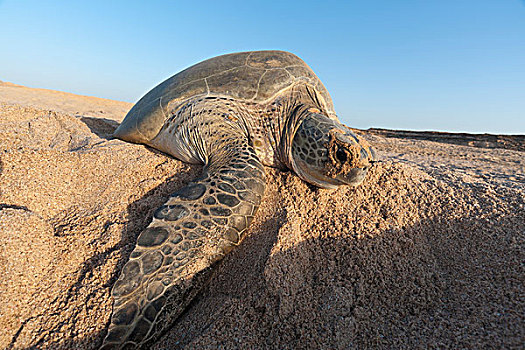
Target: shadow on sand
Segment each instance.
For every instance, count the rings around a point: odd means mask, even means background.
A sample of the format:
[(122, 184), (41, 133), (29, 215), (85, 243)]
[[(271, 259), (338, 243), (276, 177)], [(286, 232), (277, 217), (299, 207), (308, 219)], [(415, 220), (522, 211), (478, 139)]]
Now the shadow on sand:
[(119, 125), (119, 123), (113, 120), (104, 118), (99, 118), (83, 116), (75, 116), (81, 121), (95, 134), (99, 137), (108, 140), (112, 139), (112, 135), (113, 133)]

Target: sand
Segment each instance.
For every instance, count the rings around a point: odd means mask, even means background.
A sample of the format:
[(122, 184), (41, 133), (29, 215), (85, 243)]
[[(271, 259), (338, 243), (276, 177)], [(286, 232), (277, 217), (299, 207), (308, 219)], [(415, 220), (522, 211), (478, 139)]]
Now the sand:
[[(290, 173), (267, 168), (268, 184), (265, 198), (245, 241), (219, 264), (210, 282), (168, 333), (156, 344), (155, 349), (218, 349), (521, 348), (525, 342), (524, 254), (525, 228), (525, 144), (523, 136), (432, 134), (371, 130), (366, 137), (376, 147), (383, 162), (376, 164), (363, 184), (356, 188), (344, 187), (331, 191), (312, 188)], [(198, 175), (201, 167), (185, 164), (144, 146), (129, 144), (109, 137), (131, 105), (126, 103), (0, 83), (0, 330), (0, 349), (95, 349), (101, 342), (111, 315), (112, 301), (109, 293), (139, 234), (168, 195)]]

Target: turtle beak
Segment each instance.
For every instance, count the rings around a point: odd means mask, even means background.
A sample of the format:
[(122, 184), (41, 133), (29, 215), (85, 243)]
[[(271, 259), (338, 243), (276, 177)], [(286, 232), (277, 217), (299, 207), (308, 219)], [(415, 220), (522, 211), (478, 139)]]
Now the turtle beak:
[(338, 133), (334, 135), (340, 142), (346, 144), (345, 150), (346, 156), (343, 158), (348, 158), (347, 165), (343, 167), (343, 171), (337, 175), (335, 179), (346, 185), (355, 186), (359, 185), (364, 179), (370, 166), (376, 161), (376, 154), (374, 150), (367, 141), (362, 138), (358, 138), (354, 133), (349, 130), (347, 133)]
[(337, 176), (337, 180), (339, 180), (342, 184), (350, 186), (356, 186), (362, 183), (366, 176), (368, 170), (368, 166), (364, 168), (355, 168), (344, 174), (341, 174)]

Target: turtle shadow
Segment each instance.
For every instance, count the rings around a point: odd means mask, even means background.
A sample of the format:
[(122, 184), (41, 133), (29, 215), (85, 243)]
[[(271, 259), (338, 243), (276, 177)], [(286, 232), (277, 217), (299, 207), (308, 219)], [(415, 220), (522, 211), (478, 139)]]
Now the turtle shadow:
[(88, 127), (90, 131), (99, 137), (104, 139), (109, 140), (113, 139), (113, 134), (116, 129), (120, 124), (114, 120), (105, 118), (100, 118), (77, 115), (76, 117)]

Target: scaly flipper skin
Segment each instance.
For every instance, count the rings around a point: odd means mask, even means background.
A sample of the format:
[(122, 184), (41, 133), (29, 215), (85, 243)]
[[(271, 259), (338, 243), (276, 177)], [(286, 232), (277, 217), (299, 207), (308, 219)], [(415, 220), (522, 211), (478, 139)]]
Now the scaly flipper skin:
[(137, 244), (113, 289), (114, 307), (110, 327), (101, 349), (143, 348), (156, 340), (184, 310), (199, 290), (205, 279), (202, 275), (212, 264), (220, 259), (241, 241), (260, 204), (265, 188), (265, 178), (264, 169), (242, 129), (230, 130), (236, 126), (221, 126), (225, 137), (215, 137), (216, 143), (206, 145), (213, 151), (202, 177), (173, 194), (164, 205), (155, 212), (153, 221), (138, 237)]

